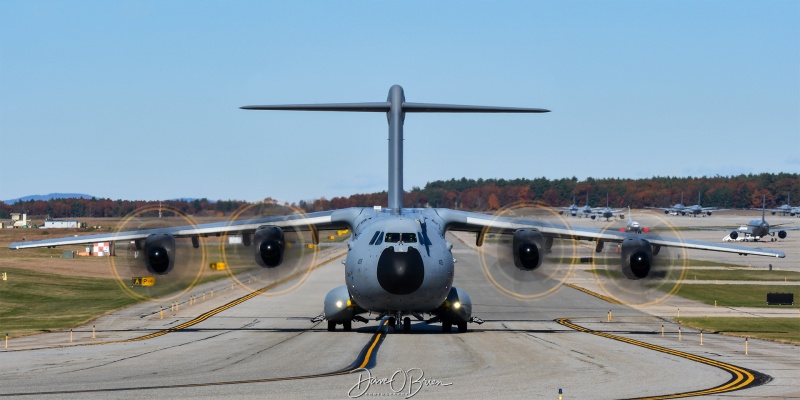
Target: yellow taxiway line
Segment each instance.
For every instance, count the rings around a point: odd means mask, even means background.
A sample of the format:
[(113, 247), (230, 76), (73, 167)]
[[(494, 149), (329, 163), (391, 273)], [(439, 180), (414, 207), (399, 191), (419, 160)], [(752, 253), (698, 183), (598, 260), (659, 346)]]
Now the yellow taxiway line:
[(558, 323), (575, 330), (611, 339), (671, 355), (687, 359), (719, 368), (730, 373), (732, 377), (729, 381), (723, 384), (709, 389), (658, 396), (636, 398), (637, 400), (650, 399), (648, 400), (667, 399), (671, 399), (705, 395), (711, 395), (734, 391), (746, 388), (755, 382), (755, 375), (746, 369), (719, 361), (696, 355), (663, 347), (599, 331), (592, 330), (573, 323), (569, 319), (563, 318), (554, 320)]

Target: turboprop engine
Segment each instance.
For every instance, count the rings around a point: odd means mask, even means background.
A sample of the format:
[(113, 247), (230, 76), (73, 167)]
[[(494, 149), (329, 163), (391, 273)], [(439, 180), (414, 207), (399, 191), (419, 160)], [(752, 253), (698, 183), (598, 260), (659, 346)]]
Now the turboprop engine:
[(641, 279), (647, 277), (651, 270), (653, 254), (653, 248), (648, 240), (639, 238), (626, 238), (620, 245), (622, 271), (628, 279)]
[(167, 234), (151, 234), (145, 239), (143, 247), (147, 271), (156, 275), (164, 275), (170, 272), (174, 268), (175, 248), (175, 241), (174, 236)]
[(514, 262), (516, 267), (521, 270), (530, 271), (534, 270), (541, 265), (544, 254), (542, 250), (544, 247), (544, 237), (537, 229), (520, 229), (514, 232), (512, 245), (512, 249), (514, 256)]
[(253, 248), (256, 261), (261, 267), (268, 268), (273, 268), (282, 264), (285, 244), (284, 233), (281, 228), (274, 226), (262, 226), (258, 228), (253, 236)]

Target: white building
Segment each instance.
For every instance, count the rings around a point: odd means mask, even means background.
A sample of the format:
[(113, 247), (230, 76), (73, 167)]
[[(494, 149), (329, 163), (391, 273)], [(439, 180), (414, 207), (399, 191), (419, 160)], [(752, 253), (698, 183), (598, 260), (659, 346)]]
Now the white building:
[(44, 228), (78, 228), (80, 223), (76, 220), (45, 220)]

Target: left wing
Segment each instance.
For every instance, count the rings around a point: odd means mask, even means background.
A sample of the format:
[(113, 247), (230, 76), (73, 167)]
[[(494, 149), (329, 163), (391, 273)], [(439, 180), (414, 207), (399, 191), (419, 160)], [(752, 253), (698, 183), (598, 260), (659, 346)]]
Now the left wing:
[(348, 222), (353, 220), (351, 214), (360, 210), (358, 209), (344, 209), (340, 210), (272, 217), (185, 226), (116, 232), (100, 234), (68, 237), (35, 241), (12, 242), (8, 248), (17, 249), (85, 244), (110, 241), (142, 240), (152, 235), (158, 235), (165, 234), (177, 238), (217, 236), (224, 234), (252, 234), (260, 227), (266, 225), (303, 231), (308, 231), (350, 228)]
[[(523, 219), (500, 217), (447, 209), (437, 209), (437, 213), (446, 221), (446, 229), (450, 230), (459, 231), (498, 233), (510, 233), (520, 229), (533, 228), (541, 232), (543, 236), (562, 239), (617, 242), (622, 242), (628, 238), (641, 238), (642, 236), (634, 233), (579, 227), (572, 227), (564, 225)], [(784, 258), (785, 254), (780, 251), (740, 246), (722, 245), (712, 243), (651, 235), (647, 235), (647, 241), (656, 246), (674, 247), (733, 253), (744, 255), (757, 255)]]

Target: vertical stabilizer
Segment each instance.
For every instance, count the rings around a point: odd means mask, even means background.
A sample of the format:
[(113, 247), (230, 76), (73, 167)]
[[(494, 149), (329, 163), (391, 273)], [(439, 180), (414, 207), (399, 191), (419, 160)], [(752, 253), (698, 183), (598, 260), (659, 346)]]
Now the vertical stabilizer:
[(765, 222), (765, 215), (766, 207), (765, 194), (763, 195), (762, 204), (762, 222)]
[(388, 192), (388, 207), (398, 213), (403, 206), (403, 127), (405, 114), (409, 112), (432, 113), (545, 113), (550, 111), (545, 109), (490, 106), (481, 106), (406, 102), (403, 89), (400, 85), (393, 85), (389, 90), (387, 102), (359, 103), (298, 104), (276, 105), (260, 105), (239, 107), (248, 110), (279, 110), (302, 111), (333, 111), (356, 112), (386, 112), (389, 127)]

